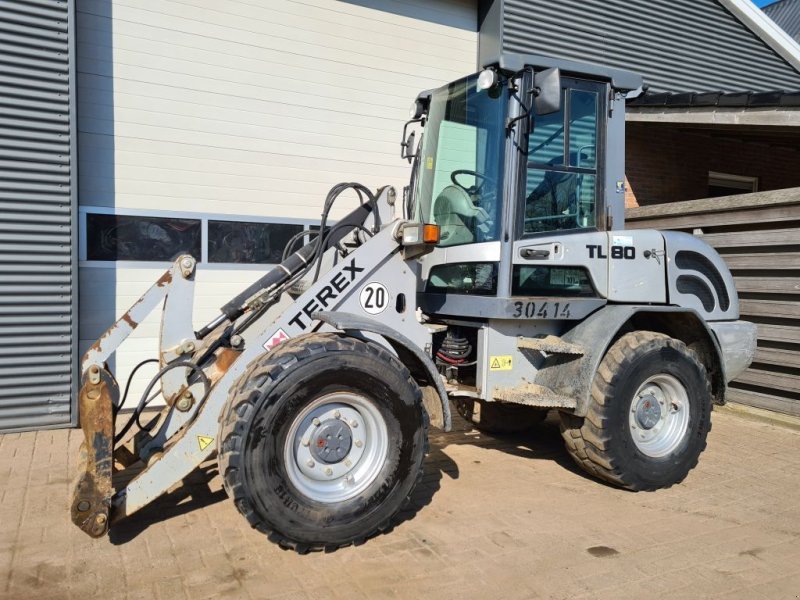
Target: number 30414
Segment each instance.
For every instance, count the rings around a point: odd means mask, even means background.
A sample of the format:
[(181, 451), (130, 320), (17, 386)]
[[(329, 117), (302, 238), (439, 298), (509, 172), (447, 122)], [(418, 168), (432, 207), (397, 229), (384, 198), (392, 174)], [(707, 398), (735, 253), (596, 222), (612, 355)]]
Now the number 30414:
[(518, 301), (513, 304), (512, 318), (519, 318), (535, 319), (560, 318), (570, 318), (570, 303), (548, 302), (524, 302)]

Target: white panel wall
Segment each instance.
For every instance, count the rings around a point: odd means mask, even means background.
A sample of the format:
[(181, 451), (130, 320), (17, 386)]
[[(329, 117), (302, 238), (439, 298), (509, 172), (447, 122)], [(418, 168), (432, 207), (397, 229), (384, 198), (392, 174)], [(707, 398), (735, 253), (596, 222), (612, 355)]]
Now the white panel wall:
[[(281, 218), (302, 221), (318, 218), (324, 196), (332, 185), (341, 181), (359, 181), (373, 188), (390, 183), (401, 189), (408, 179), (408, 165), (399, 158), (400, 132), (416, 93), (475, 71), (477, 58), (476, 0), (246, 0), (77, 0), (77, 36), (79, 120), (79, 201), (84, 211), (96, 206), (156, 215), (161, 211)], [(82, 351), (145, 290), (168, 265), (118, 262), (102, 265), (83, 261), (80, 279), (80, 334)], [(200, 266), (194, 318), (198, 327), (217, 314), (217, 308), (263, 271)], [(132, 365), (156, 352), (157, 322), (143, 324), (114, 362), (118, 377), (124, 382)], [(348, 207), (346, 202), (333, 216), (340, 216)]]

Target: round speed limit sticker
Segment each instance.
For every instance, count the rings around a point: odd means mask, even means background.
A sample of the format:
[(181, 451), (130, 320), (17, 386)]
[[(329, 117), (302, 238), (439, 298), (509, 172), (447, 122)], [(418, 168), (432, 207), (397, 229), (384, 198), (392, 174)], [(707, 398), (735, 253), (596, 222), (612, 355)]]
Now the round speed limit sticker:
[(362, 309), (369, 314), (375, 315), (383, 312), (389, 304), (389, 293), (387, 288), (383, 284), (376, 282), (371, 282), (364, 286), (361, 291), (359, 298)]

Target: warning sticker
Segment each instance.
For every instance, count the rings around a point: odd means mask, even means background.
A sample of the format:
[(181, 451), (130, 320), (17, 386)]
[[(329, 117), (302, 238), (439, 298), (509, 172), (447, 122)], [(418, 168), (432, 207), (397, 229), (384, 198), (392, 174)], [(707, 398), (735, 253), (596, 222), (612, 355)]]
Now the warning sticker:
[(513, 360), (512, 356), (508, 355), (509, 356), (491, 356), (489, 361), (490, 365), (490, 371), (505, 371), (512, 370), (512, 364)]
[(289, 337), (284, 330), (278, 329), (275, 333), (271, 335), (269, 339), (263, 345), (266, 350), (270, 350), (274, 347), (283, 342), (289, 339)]
[(197, 437), (200, 450), (203, 451), (214, 441), (214, 437), (198, 435)]

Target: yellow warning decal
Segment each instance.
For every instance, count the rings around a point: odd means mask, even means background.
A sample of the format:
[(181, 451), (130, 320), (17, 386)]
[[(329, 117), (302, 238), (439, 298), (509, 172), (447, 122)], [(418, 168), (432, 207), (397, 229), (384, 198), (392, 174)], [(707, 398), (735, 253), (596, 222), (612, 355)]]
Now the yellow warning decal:
[(430, 170), (433, 169), (433, 158), (432, 156), (428, 156), (426, 162), (426, 169)]
[(197, 437), (200, 450), (203, 451), (214, 441), (214, 437), (198, 435)]
[(512, 364), (513, 360), (512, 356), (508, 355), (509, 356), (490, 356), (490, 371), (505, 371), (512, 370)]

